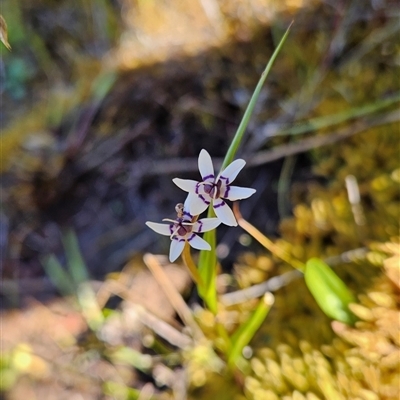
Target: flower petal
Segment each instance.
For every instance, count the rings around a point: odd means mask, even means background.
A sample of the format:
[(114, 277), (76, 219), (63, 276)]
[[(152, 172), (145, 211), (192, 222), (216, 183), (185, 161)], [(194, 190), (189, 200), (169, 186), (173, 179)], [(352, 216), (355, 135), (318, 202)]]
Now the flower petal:
[(154, 231), (162, 235), (170, 236), (172, 232), (171, 227), (171, 225), (158, 223), (148, 221), (147, 223), (146, 221), (146, 225)]
[(230, 164), (220, 173), (219, 178), (226, 182), (228, 184), (232, 183), (237, 176), (240, 171), (242, 170), (246, 163), (243, 159), (237, 159)]
[(183, 211), (185, 221), (186, 220), (190, 220), (190, 223), (193, 217), (193, 215), (194, 214), (190, 213), (190, 205), (191, 197), (195, 197), (194, 196), (193, 192), (191, 196), (190, 197), (190, 192), (185, 200)]
[(194, 248), (200, 250), (211, 250), (211, 248), (210, 244), (203, 239), (198, 236), (194, 234), (188, 239), (189, 244)]
[(234, 186), (227, 186), (225, 193), (222, 197), (232, 201), (248, 198), (256, 192), (256, 190), (252, 188), (246, 188)]
[(221, 221), (217, 218), (205, 218), (198, 220), (193, 226), (193, 231), (199, 233), (206, 232), (216, 228), (216, 227), (220, 225)]
[(189, 193), (189, 194), (185, 202), (189, 208), (189, 210), (190, 214), (195, 215), (199, 215), (207, 209), (211, 201), (211, 198), (207, 199), (202, 195), (199, 196), (198, 194), (194, 193)]
[(174, 238), (171, 242), (170, 248), (169, 257), (170, 262), (173, 262), (179, 257), (183, 250), (185, 245), (185, 241), (184, 239), (180, 239)]
[(221, 199), (216, 199), (218, 200), (214, 200), (213, 207), (216, 215), (221, 222), (226, 225), (231, 226), (236, 226), (238, 225), (235, 217), (232, 211), (228, 205)]
[(202, 149), (199, 155), (198, 162), (198, 167), (203, 180), (206, 180), (210, 178), (210, 177), (214, 178), (214, 169), (211, 157), (207, 151), (203, 149)]
[(187, 192), (193, 192), (196, 190), (196, 186), (198, 182), (193, 180), (183, 179), (177, 178), (172, 179), (172, 181), (181, 189)]

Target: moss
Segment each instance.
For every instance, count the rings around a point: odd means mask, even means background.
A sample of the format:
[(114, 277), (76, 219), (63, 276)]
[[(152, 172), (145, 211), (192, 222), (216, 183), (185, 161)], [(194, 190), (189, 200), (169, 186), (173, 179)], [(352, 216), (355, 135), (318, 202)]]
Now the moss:
[[(345, 189), (342, 177), (355, 172), (356, 166), (347, 160), (360, 141), (351, 141), (336, 149), (331, 149), (331, 158), (344, 157), (345, 161), (335, 179), (326, 187), (314, 185), (310, 188), (309, 199), (294, 208), (294, 217), (282, 223), (282, 239), (276, 241), (295, 256), (305, 259), (312, 255), (329, 256), (368, 244), (367, 253), (355, 253), (347, 263), (342, 260), (335, 269), (357, 295), (358, 303), (351, 305), (351, 310), (360, 319), (353, 327), (330, 321), (321, 313), (301, 279), (290, 284), (276, 293), (276, 303), (266, 323), (254, 341), (255, 356), (250, 362), (252, 373), (245, 379), (245, 392), (248, 399), (275, 398), (299, 399), (304, 398), (339, 399), (398, 399), (400, 376), (400, 300), (400, 263), (399, 238), (391, 237), (392, 232), (398, 232), (399, 208), (397, 173), (393, 165), (394, 151), (393, 147), (394, 129), (388, 128), (384, 137), (380, 136), (378, 130), (369, 136), (371, 143), (363, 148), (368, 151), (361, 154), (361, 158), (368, 154), (371, 146), (381, 147), (383, 141), (389, 157), (378, 166), (366, 164), (359, 182), (362, 194), (361, 206), (366, 219), (366, 226), (357, 225)], [(240, 282), (247, 282), (242, 276), (245, 266), (241, 264)], [(288, 268), (277, 264), (280, 274)], [(328, 247), (323, 240), (324, 236), (332, 241)], [(251, 263), (250, 268), (254, 268), (255, 263)], [(367, 197), (373, 201), (364, 201)], [(265, 272), (264, 279), (269, 277)]]

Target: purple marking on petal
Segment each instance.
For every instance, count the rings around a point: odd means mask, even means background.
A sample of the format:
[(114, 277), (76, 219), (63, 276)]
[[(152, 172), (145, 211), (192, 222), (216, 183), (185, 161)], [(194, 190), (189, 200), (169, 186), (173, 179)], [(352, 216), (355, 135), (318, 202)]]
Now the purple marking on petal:
[(202, 232), (203, 224), (200, 220), (198, 222), (197, 220), (198, 226), (197, 233), (201, 233)]
[(219, 177), (220, 180), (224, 180), (226, 185), (229, 185), (230, 184), (229, 179), (229, 178), (222, 176)]
[(203, 181), (207, 180), (208, 179), (213, 179), (216, 177), (212, 174), (202, 177)]
[(214, 208), (218, 208), (227, 204), (223, 201), (221, 201), (221, 203), (216, 205), (214, 204), (213, 206)]
[(196, 236), (193, 232), (192, 234), (189, 238), (185, 239), (189, 242)]
[[(193, 217), (189, 212), (185, 211), (183, 211), (183, 216), (189, 217), (190, 223)], [(187, 220), (185, 219), (184, 219), (185, 221)]]
[(172, 235), (174, 231), (173, 227), (174, 229), (174, 225), (170, 224), (172, 225), (169, 225), (170, 234)]
[(181, 237), (182, 236), (175, 236), (170, 240), (175, 240), (180, 242), (185, 241), (186, 241), (186, 239)]
[(230, 186), (228, 185), (227, 184), (224, 195), (220, 197), (224, 198), (228, 198), (228, 195), (230, 190)]
[(204, 197), (203, 195), (199, 195), (199, 197), (205, 204), (209, 205), (210, 203), (210, 201), (207, 201)]

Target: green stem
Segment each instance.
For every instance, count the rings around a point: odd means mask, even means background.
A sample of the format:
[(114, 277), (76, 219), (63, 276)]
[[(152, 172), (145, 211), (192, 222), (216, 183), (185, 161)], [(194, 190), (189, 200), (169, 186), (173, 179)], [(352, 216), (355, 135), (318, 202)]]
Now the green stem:
[[(211, 251), (201, 251), (199, 258), (199, 273), (204, 283), (204, 287), (200, 287), (199, 294), (205, 302), (212, 313), (215, 315), (217, 314), (217, 303), (216, 282), (217, 268), (216, 245), (216, 229), (204, 233), (203, 239), (209, 243), (211, 247)], [(216, 217), (213, 208), (209, 206), (208, 217)]]
[(271, 293), (267, 292), (261, 300), (253, 313), (247, 321), (241, 325), (231, 338), (232, 342), (232, 347), (228, 359), (228, 365), (233, 369), (238, 359), (241, 355), (244, 348), (251, 340), (254, 336), (257, 331), (264, 321), (268, 314), (274, 302), (274, 297)]
[(231, 345), (231, 340), (227, 331), (222, 323), (219, 322), (218, 321), (216, 326), (219, 337), (223, 339), (225, 347), (224, 351), (226, 355), (230, 353), (232, 344)]
[[(217, 311), (216, 274), (217, 261), (216, 252), (216, 237), (215, 230), (205, 232), (203, 238), (211, 245), (211, 251), (201, 251), (199, 261), (199, 272), (205, 284), (204, 289), (198, 291), (200, 295), (206, 303), (210, 310), (216, 315)], [(274, 52), (261, 76), (234, 137), (224, 159), (221, 167), (221, 171), (229, 165), (233, 160), (240, 144), (250, 119), (252, 115), (263, 85), (271, 69), (273, 64), (283, 45), (289, 33), (292, 24), (291, 23)], [(216, 217), (213, 210), (210, 206), (208, 213), (208, 217)]]

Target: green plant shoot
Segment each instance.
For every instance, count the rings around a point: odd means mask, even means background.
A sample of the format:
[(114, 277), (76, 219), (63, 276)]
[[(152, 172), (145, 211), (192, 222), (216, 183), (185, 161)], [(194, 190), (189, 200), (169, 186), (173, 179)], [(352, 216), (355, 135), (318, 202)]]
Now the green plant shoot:
[[(204, 283), (204, 289), (199, 290), (200, 295), (213, 313), (217, 313), (216, 276), (217, 272), (216, 267), (217, 263), (216, 250), (216, 236), (215, 229), (204, 234), (203, 239), (211, 245), (211, 251), (201, 251), (198, 264), (200, 275)], [(252, 115), (263, 85), (268, 75), (277, 56), (282, 48), (291, 28), (292, 23), (286, 31), (277, 47), (271, 57), (266, 67), (261, 76), (234, 137), (224, 159), (221, 170), (231, 163), (234, 158), (243, 138), (246, 129)], [(214, 209), (210, 207), (208, 211), (208, 218), (215, 217)]]
[(349, 324), (353, 324), (356, 320), (354, 314), (349, 310), (348, 305), (356, 301), (345, 284), (325, 262), (317, 258), (313, 258), (307, 261), (304, 275), (307, 286), (319, 306), (326, 315), (336, 320)]
[(244, 348), (251, 340), (264, 321), (268, 314), (274, 302), (274, 296), (268, 291), (260, 301), (257, 307), (247, 321), (241, 325), (233, 335), (231, 339), (232, 344), (231, 349), (228, 356), (228, 364), (230, 367), (234, 367), (238, 359), (241, 355)]

